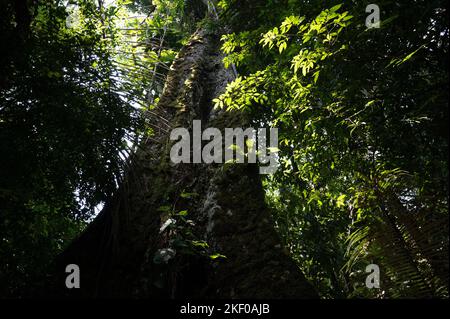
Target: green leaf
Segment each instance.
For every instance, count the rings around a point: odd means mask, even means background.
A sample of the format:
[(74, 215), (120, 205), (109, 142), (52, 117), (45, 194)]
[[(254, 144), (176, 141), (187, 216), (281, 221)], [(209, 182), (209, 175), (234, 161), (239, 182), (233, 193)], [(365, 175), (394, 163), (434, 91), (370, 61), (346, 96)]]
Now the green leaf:
[(187, 210), (183, 210), (179, 212), (178, 213), (179, 216), (183, 216), (183, 217), (188, 215), (188, 211)]
[(342, 7), (342, 4), (337, 4), (339, 5), (336, 5), (331, 8), (330, 9), (331, 12), (335, 12), (336, 11)]
[(180, 196), (183, 198), (188, 199), (193, 198), (198, 196), (199, 194), (194, 192), (192, 193), (187, 193), (183, 192)]
[(213, 254), (209, 256), (211, 258), (209, 259), (215, 260), (221, 258), (226, 259), (227, 257), (221, 254), (217, 253), (216, 253), (214, 254)]
[(283, 43), (282, 41), (280, 45), (279, 43), (279, 53), (281, 54), (283, 51), (284, 50), (287, 48), (287, 44), (284, 40)]
[(170, 212), (172, 210), (171, 206), (160, 206), (157, 210), (157, 211), (164, 212)]
[(192, 245), (196, 247), (205, 248), (203, 249), (209, 248), (208, 242), (207, 244), (205, 241), (198, 241), (194, 240), (190, 242), (192, 243)]

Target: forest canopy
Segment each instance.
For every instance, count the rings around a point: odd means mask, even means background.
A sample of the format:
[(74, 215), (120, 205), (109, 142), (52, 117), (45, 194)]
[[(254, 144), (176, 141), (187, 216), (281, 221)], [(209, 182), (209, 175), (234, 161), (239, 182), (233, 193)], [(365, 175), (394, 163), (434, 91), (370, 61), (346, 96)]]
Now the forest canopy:
[[(449, 21), (447, 0), (376, 1), (381, 13), (379, 27), (367, 28), (367, 1), (270, 0), (51, 0), (0, 0), (0, 275), (0, 297), (28, 297), (36, 293), (55, 258), (89, 227), (100, 211), (121, 191), (129, 173), (134, 171), (135, 154), (171, 127), (170, 119), (158, 110), (169, 87), (179, 85), (170, 82), (170, 73), (181, 53), (202, 30), (218, 35), (220, 44), (216, 54), (233, 77), (222, 92), (206, 101), (216, 110), (244, 116), (253, 127), (276, 127), (279, 132), (277, 156), (280, 167), (274, 175), (261, 176), (264, 198), (285, 253), (292, 259), (321, 298), (378, 298), (431, 297), (448, 298), (448, 104), (449, 96), (448, 69)], [(370, 289), (365, 286), (366, 265), (379, 265), (382, 270), (380, 289)], [(204, 251), (210, 244), (193, 236), (195, 251)], [(196, 202), (196, 193), (183, 192), (180, 200)], [(188, 211), (177, 212), (178, 226), (185, 222)], [(177, 202), (169, 197), (161, 210), (177, 206)], [(213, 260), (227, 259), (215, 250), (208, 256)]]

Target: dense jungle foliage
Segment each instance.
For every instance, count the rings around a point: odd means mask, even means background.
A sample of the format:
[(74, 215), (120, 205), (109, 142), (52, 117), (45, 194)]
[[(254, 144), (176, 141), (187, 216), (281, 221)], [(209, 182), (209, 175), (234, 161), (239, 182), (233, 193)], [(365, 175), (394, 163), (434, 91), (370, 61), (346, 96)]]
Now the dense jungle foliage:
[[(445, 0), (377, 1), (381, 19), (379, 28), (366, 27), (368, 1), (270, 0), (171, 0), (0, 0), (0, 297), (24, 297), (33, 293), (33, 288), (56, 255), (81, 233), (119, 186), (129, 158), (144, 139), (151, 139), (162, 120), (152, 112), (164, 88), (167, 73), (178, 52), (197, 29), (204, 28), (221, 34), (223, 63), (238, 75), (222, 95), (214, 99), (215, 107), (242, 111), (249, 115), (255, 127), (275, 127), (279, 129), (278, 159), (280, 166), (276, 174), (263, 177), (266, 200), (287, 251), (323, 298), (359, 298), (448, 297), (448, 104), (449, 94), (448, 71), (449, 27), (448, 4)], [(376, 263), (381, 269), (380, 290), (365, 287), (366, 267)]]

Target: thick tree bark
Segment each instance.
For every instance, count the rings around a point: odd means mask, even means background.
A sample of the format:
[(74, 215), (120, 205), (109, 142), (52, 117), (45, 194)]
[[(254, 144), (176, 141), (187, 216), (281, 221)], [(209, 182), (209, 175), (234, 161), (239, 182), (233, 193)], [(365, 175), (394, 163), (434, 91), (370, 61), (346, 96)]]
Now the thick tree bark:
[[(51, 279), (55, 283), (53, 292), (59, 296), (160, 298), (315, 298), (316, 294), (307, 282), (297, 266), (283, 250), (264, 200), (264, 196), (257, 165), (252, 164), (214, 165), (198, 164), (172, 164), (169, 157), (171, 145), (168, 132), (175, 127), (191, 127), (193, 119), (201, 119), (203, 128), (247, 127), (244, 114), (213, 110), (211, 101), (223, 91), (227, 83), (233, 80), (232, 74), (223, 67), (218, 36), (202, 30), (195, 33), (189, 44), (182, 49), (175, 61), (168, 76), (165, 89), (155, 113), (166, 120), (155, 120), (159, 127), (154, 137), (142, 145), (141, 150), (132, 158), (130, 166), (119, 191), (81, 237), (76, 240), (56, 261), (57, 275)], [(200, 254), (186, 253), (182, 248), (183, 232), (159, 231), (167, 218), (167, 214), (158, 209), (168, 204), (176, 211), (187, 210), (190, 222), (185, 224), (185, 233), (209, 244), (208, 253), (219, 253), (227, 257), (213, 260)], [(65, 267), (69, 264), (78, 264), (81, 272), (81, 288), (68, 290), (65, 286)], [(166, 263), (156, 263), (155, 257), (161, 249), (172, 247), (177, 254)], [(182, 192), (193, 193), (192, 198), (181, 196)]]

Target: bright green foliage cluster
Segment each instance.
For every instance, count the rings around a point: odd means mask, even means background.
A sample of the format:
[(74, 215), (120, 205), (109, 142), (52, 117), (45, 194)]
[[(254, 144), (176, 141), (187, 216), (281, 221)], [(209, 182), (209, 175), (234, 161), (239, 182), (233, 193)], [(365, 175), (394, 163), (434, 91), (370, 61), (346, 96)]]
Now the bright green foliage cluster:
[[(448, 294), (448, 199), (448, 105), (448, 19), (443, 1), (415, 1), (414, 6), (381, 1), (381, 29), (366, 29), (365, 3), (357, 1), (323, 7), (321, 1), (270, 1), (253, 13), (279, 18), (277, 22), (241, 25), (243, 19), (232, 20), (237, 31), (222, 38), (226, 65), (236, 64), (241, 74), (215, 102), (216, 107), (247, 110), (259, 125), (278, 127), (280, 131), (280, 171), (265, 181), (268, 202), (273, 208), (279, 231), (300, 266), (324, 297), (355, 297), (444, 296)], [(382, 272), (382, 289), (366, 289), (365, 284), (365, 267), (372, 263), (379, 264)], [(231, 13), (237, 1), (222, 1)]]

